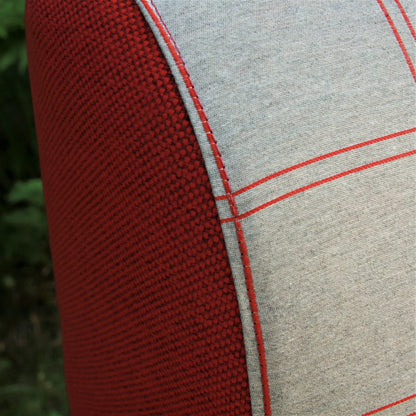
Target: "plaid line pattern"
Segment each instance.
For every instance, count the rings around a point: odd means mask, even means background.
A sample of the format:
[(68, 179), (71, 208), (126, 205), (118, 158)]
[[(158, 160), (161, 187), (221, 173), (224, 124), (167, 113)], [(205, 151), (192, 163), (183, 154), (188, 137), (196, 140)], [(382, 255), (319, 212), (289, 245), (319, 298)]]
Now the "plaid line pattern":
[[(280, 3), (258, 1), (247, 3), (199, 2), (197, 8), (185, 1), (152, 0), (137, 2), (157, 9), (177, 54), (179, 49), (192, 82), (192, 93), (180, 73), (173, 70), (199, 140), (217, 203), (239, 298), (246, 344), (253, 415), (276, 414), (357, 415), (411, 394), (414, 369), (411, 352), (413, 298), (405, 295), (416, 286), (411, 271), (410, 243), (414, 234), (411, 211), (415, 134), (413, 5), (410, 1), (383, 0), (370, 3), (351, 2), (341, 5), (331, 1)], [(255, 325), (246, 312), (247, 292), (255, 292), (263, 335), (271, 404), (269, 409), (261, 403), (264, 396), (254, 340)], [(232, 191), (224, 191), (211, 149), (205, 146), (207, 135), (198, 116), (202, 109), (186, 97), (198, 95), (222, 159)], [(158, 37), (172, 69), (177, 65), (164, 38)], [(404, 414), (412, 412), (412, 400), (400, 402), (403, 407), (387, 406)], [(246, 257), (253, 280), (253, 288), (246, 283)], [(243, 235), (246, 249), (242, 257), (240, 239)], [(158, 24), (149, 20), (155, 34), (159, 32)]]

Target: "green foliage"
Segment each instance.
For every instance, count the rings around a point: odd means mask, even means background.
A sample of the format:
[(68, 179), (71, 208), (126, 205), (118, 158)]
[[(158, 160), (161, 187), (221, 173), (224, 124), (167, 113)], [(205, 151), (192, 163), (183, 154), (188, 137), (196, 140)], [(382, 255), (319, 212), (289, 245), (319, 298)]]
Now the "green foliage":
[(52, 264), (49, 253), (47, 225), (39, 168), (28, 75), (24, 30), (24, 0), (0, 0), (0, 219), (0, 415), (5, 416), (65, 416), (69, 414), (64, 382), (61, 337), (54, 290)]
[(47, 233), (47, 226), (41, 182), (39, 178), (22, 181), (16, 181), (6, 196), (0, 219), (0, 250), (2, 254), (0, 272), (0, 304), (8, 307), (1, 310), (0, 329), (0, 407), (6, 415), (14, 416), (21, 415), (54, 415), (63, 416), (69, 412), (65, 397), (65, 389), (62, 366), (61, 343), (52, 273), (52, 265), (50, 260)]
[(14, 180), (35, 177), (39, 177), (38, 158), (33, 119), (33, 115), (27, 66), (24, 27), (24, 0), (0, 0), (0, 167), (0, 210), (4, 195), (12, 188)]
[(4, 39), (8, 38), (10, 32), (19, 29), (24, 29), (24, 18), (25, 0), (20, 0), (8, 1), (2, 0), (0, 3), (0, 38)]
[(26, 48), (24, 38), (24, 16), (25, 0), (16, 0), (12, 1), (8, 0), (0, 0), (0, 71), (3, 71), (16, 63), (20, 73), (23, 74), (27, 66), (27, 61)]
[(50, 263), (48, 251), (47, 226), (41, 180), (37, 178), (23, 182), (17, 181), (7, 196), (6, 201), (9, 207), (0, 218), (0, 230), (3, 237), (0, 243), (0, 248), (5, 262), (11, 264), (16, 267), (23, 262), (30, 266), (45, 265)]

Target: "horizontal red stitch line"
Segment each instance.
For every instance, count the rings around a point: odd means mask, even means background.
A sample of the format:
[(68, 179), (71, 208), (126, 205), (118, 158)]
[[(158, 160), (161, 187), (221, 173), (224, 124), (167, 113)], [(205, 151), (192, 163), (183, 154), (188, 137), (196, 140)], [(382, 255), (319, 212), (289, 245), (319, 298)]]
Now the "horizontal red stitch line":
[[(416, 394), (412, 394), (414, 395), (409, 396), (395, 402), (391, 403), (379, 408), (369, 412), (361, 415), (362, 416), (369, 416), (387, 409), (395, 406), (412, 399), (415, 398), (416, 398)], [(414, 413), (410, 414), (412, 415), (407, 415), (410, 416), (416, 414)]]
[[(321, 161), (331, 157), (373, 144), (390, 139), (411, 133), (416, 131), (416, 127), (387, 135), (345, 147), (335, 151), (321, 155), (316, 157), (294, 165), (274, 173), (254, 182), (253, 183), (233, 192), (233, 196), (237, 196), (258, 186), (277, 177), (285, 174), (308, 165)], [(228, 195), (221, 195), (214, 198), (217, 200), (223, 200), (228, 198)]]
[[(284, 194), (251, 210), (239, 215), (236, 219), (240, 220), (245, 218), (276, 203), (295, 195), (305, 191), (329, 182), (357, 172), (365, 170), (370, 168), (376, 166), (390, 162), (409, 156), (416, 154), (416, 150), (406, 152), (390, 157), (360, 166), (317, 181)], [(234, 221), (236, 218), (230, 218), (221, 219), (221, 223), (226, 223)]]
[(415, 41), (416, 41), (416, 33), (405, 11), (400, 1), (399, 0), (395, 0), (396, 3), (409, 29)]
[(413, 413), (406, 415), (409, 416), (415, 416), (416, 414), (416, 412), (413, 412)]
[(406, 49), (398, 31), (382, 0), (376, 0), (381, 8), (386, 17), (391, 28), (398, 42), (407, 63), (412, 74), (414, 80), (416, 83), (416, 71), (411, 60), (409, 55)]

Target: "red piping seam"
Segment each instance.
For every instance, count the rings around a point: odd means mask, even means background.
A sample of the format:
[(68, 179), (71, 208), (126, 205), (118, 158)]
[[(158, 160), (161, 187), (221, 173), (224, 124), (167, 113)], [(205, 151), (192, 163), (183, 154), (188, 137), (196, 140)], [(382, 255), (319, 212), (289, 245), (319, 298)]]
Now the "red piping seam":
[(412, 413), (407, 415), (408, 416), (415, 416), (416, 414), (416, 412)]
[(391, 17), (382, 1), (383, 0), (376, 0), (381, 8), (388, 21), (393, 32), (396, 38), (403, 53), (410, 70), (413, 76), (414, 81), (416, 82), (416, 71), (406, 49), (397, 29), (394, 24)]
[[(406, 152), (390, 157), (360, 166), (317, 181), (312, 183), (289, 192), (278, 197), (242, 214), (241, 213), (237, 218), (239, 221), (251, 215), (272, 205), (285, 199), (310, 189), (329, 182), (354, 173), (368, 169), (375, 166), (394, 161), (395, 160), (416, 154), (416, 150)], [(237, 220), (234, 218), (226, 218), (221, 220), (222, 223), (226, 223), (231, 222)]]
[(142, 3), (153, 20), (167, 45), (187, 87), (190, 95), (196, 108), (211, 147), (223, 184), (228, 200), (231, 212), (235, 221), (235, 226), (244, 269), (245, 278), (254, 327), (258, 350), (263, 393), (263, 397), (265, 416), (271, 416), (270, 394), (263, 337), (258, 310), (257, 302), (254, 290), (254, 284), (244, 234), (237, 216), (239, 216), (237, 206), (234, 199), (229, 179), (225, 169), (221, 154), (204, 110), (193, 85), (177, 46), (169, 32), (165, 24), (152, 0), (150, 0), (153, 8), (144, 0)]
[[(376, 143), (390, 139), (413, 132), (416, 132), (416, 127), (395, 133), (394, 133), (374, 139), (353, 145), (313, 158), (276, 172), (238, 190), (233, 192), (233, 196), (235, 197), (264, 183), (277, 177), (303, 167), (320, 161), (340, 154)], [(227, 195), (220, 195), (214, 199), (219, 200), (227, 199)]]
[(401, 12), (404, 19), (415, 41), (416, 41), (416, 33), (405, 11), (399, 0), (395, 0), (396, 3)]
[[(392, 407), (414, 398), (416, 398), (416, 394), (414, 394), (412, 395), (397, 401), (393, 403), (391, 403), (382, 407), (369, 412), (361, 415), (362, 416), (369, 416), (374, 414)], [(414, 413), (410, 414), (412, 415), (407, 415), (410, 416), (416, 414)]]

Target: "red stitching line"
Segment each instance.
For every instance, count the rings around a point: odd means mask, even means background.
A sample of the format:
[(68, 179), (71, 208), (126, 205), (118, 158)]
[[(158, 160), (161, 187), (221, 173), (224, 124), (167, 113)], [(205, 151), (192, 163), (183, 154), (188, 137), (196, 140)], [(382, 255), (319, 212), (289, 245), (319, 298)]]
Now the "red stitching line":
[(416, 33), (405, 11), (399, 0), (395, 0), (396, 3), (402, 14), (403, 18), (404, 18), (409, 29), (412, 34), (412, 35), (416, 42)]
[(413, 76), (414, 81), (416, 82), (416, 71), (411, 61), (407, 51), (401, 38), (398, 31), (393, 22), (391, 17), (382, 1), (383, 0), (376, 0), (381, 8), (388, 21), (393, 32), (395, 36), (404, 55), (406, 61)]
[(413, 413), (406, 415), (409, 416), (415, 416), (416, 414), (416, 412), (413, 412)]
[[(235, 225), (240, 250), (244, 269), (245, 278), (249, 300), (254, 326), (258, 350), (262, 383), (265, 416), (271, 416), (270, 394), (265, 354), (264, 344), (253, 280), (244, 234), (238, 216), (238, 210), (233, 196), (231, 187), (221, 154), (204, 110), (193, 85), (177, 46), (167, 28), (165, 23), (157, 11), (157, 15), (152, 8), (146, 1), (142, 1), (142, 3), (152, 18), (164, 39), (176, 63), (190, 94), (202, 123), (216, 161), (217, 167), (221, 176)], [(152, 0), (149, 0), (156, 11), (157, 9)]]
[[(394, 133), (374, 139), (363, 142), (346, 147), (305, 161), (276, 172), (238, 190), (233, 192), (233, 197), (237, 196), (262, 184), (277, 177), (303, 167), (320, 161), (340, 154), (376, 143), (390, 139), (413, 132), (416, 132), (416, 127), (395, 133)], [(216, 197), (216, 200), (222, 200), (227, 198), (227, 195), (221, 195)]]
[[(393, 403), (388, 404), (384, 406), (369, 412), (361, 415), (362, 416), (369, 416), (374, 414), (392, 407), (402, 403), (406, 401), (410, 400), (416, 397), (416, 394), (413, 394), (413, 395), (406, 397)], [(410, 416), (416, 414), (414, 413), (410, 414), (412, 415), (407, 415)]]
[[(291, 191), (278, 197), (242, 214), (239, 215), (237, 219), (241, 220), (249, 216), (274, 204), (292, 196), (318, 186), (351, 174), (368, 169), (372, 167), (393, 161), (402, 158), (412, 155), (416, 154), (416, 150), (406, 152), (390, 157), (360, 166), (317, 181), (307, 185)], [(231, 222), (235, 220), (234, 216), (233, 218), (226, 218), (221, 220), (222, 223), (226, 223)]]

